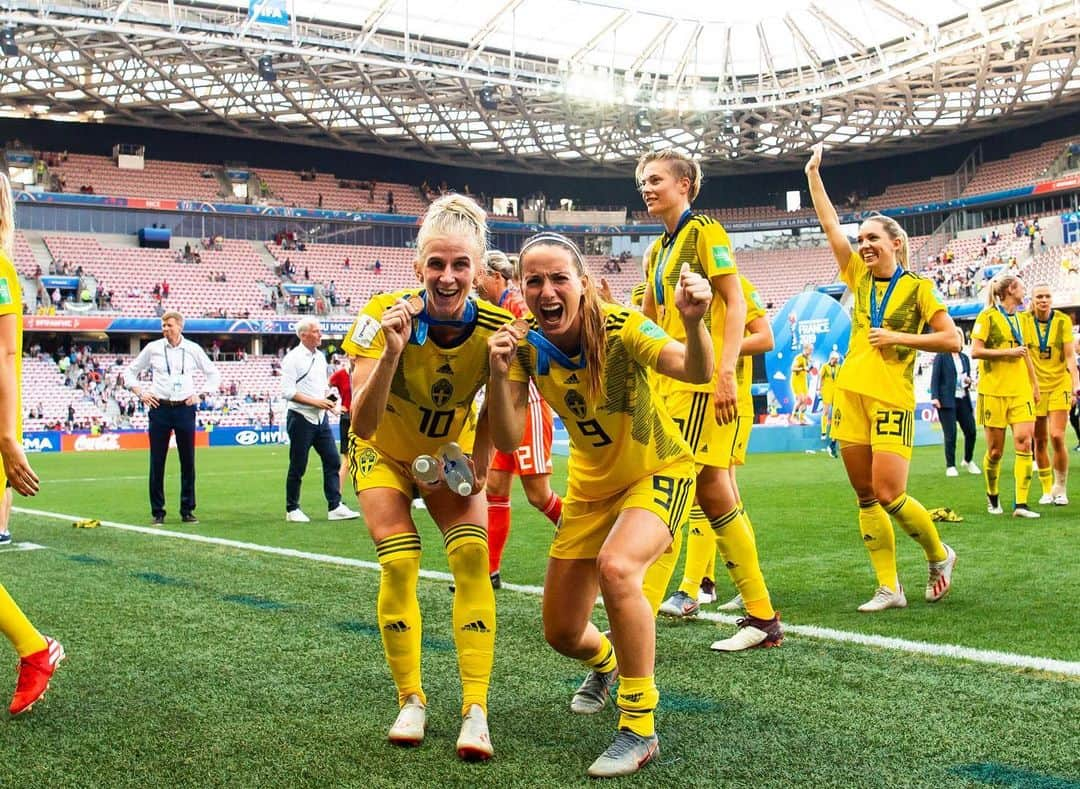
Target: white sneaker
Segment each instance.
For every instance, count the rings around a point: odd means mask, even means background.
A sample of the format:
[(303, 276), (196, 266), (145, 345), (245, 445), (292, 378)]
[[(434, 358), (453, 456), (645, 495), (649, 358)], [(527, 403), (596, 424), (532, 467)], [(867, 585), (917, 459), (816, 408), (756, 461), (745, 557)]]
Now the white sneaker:
[(334, 521), (343, 520), (355, 519), (360, 517), (360, 513), (352, 510), (342, 503), (340, 503), (336, 508), (328, 512), (328, 520)]
[(423, 741), (426, 727), (426, 708), (417, 694), (412, 694), (406, 700), (388, 734), (388, 738), (391, 743), (404, 746), (417, 746)]
[(996, 496), (992, 498), (987, 493), (987, 512), (992, 515), (999, 515), (1003, 514), (1003, 509), (1000, 504), (1000, 499)]
[(479, 705), (473, 704), (463, 719), (459, 736), (457, 740), (456, 747), (459, 758), (469, 761), (482, 761), (493, 757), (493, 747), (491, 743), (486, 716), (484, 712)]
[(1013, 516), (1016, 517), (1031, 519), (1036, 519), (1041, 517), (1041, 514), (1030, 509), (1025, 505), (1017, 505), (1013, 511)]
[(285, 518), (286, 522), (301, 523), (306, 523), (310, 522), (310, 518), (299, 509), (294, 509), (296, 510), (287, 511)]
[(929, 574), (925, 594), (926, 602), (936, 602), (942, 599), (948, 592), (951, 587), (951, 578), (957, 558), (955, 551), (945, 543), (946, 558), (939, 562), (929, 562)]
[(718, 606), (718, 611), (742, 611), (744, 608), (744, 602), (741, 594), (738, 594), (727, 602)]
[(1053, 504), (1059, 506), (1064, 506), (1069, 504), (1069, 499), (1065, 493), (1060, 493), (1053, 496)]
[(973, 461), (969, 461), (961, 465), (971, 474), (974, 475), (978, 475), (982, 473), (981, 469)]
[(946, 467), (945, 476), (950, 477), (959, 477), (959, 472), (955, 466)]
[(907, 604), (902, 585), (898, 585), (898, 591), (894, 591), (888, 587), (883, 585), (878, 587), (873, 597), (868, 601), (857, 608), (858, 612), (877, 612), (891, 608), (905, 608)]
[(1054, 495), (1051, 493), (1044, 493), (1040, 498), (1038, 503), (1041, 505), (1050, 505), (1054, 503)]

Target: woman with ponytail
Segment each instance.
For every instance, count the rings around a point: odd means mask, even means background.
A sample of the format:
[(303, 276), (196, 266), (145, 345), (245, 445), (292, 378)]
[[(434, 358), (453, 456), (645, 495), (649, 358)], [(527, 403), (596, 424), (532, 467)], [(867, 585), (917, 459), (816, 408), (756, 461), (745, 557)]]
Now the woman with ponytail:
[[(654, 613), (641, 588), (646, 569), (671, 546), (672, 536), (693, 501), (695, 474), (693, 453), (646, 379), (648, 370), (696, 384), (711, 380), (714, 353), (704, 321), (712, 296), (710, 283), (683, 263), (671, 306), (680, 315), (687, 343), (674, 340), (640, 312), (601, 300), (577, 246), (563, 236), (544, 232), (525, 241), (518, 262), (522, 291), (533, 317), (508, 324), (489, 341), (491, 365), (486, 400), (493, 440), (497, 448), (510, 452), (521, 440), (531, 377), (543, 396), (563, 420), (570, 437), (569, 472), (561, 522), (550, 547), (543, 602), (545, 639), (561, 654), (580, 660), (591, 672), (571, 702), (572, 712), (595, 713), (605, 705), (610, 689), (619, 678), (617, 703), (620, 715), (615, 741), (587, 770), (591, 777), (610, 777), (634, 773), (659, 753), (653, 715), (659, 696), (654, 680), (655, 630)], [(602, 593), (611, 629), (610, 638), (590, 622), (598, 591)]]
[(1014, 452), (1014, 517), (1039, 518), (1039, 514), (1029, 508), (1028, 501), (1033, 465), (1033, 440), (1036, 415), (1035, 408), (1040, 399), (1040, 389), (1028, 347), (1037, 345), (1034, 335), (1034, 323), (1023, 316), (1021, 309), (1025, 293), (1024, 282), (1015, 274), (1003, 273), (995, 277), (987, 287), (986, 307), (978, 316), (972, 330), (972, 357), (980, 363), (976, 417), (984, 429), (987, 445), (983, 463), (989, 514), (999, 515), (1003, 513), (999, 497), (999, 477), (1007, 427), (1012, 429)]

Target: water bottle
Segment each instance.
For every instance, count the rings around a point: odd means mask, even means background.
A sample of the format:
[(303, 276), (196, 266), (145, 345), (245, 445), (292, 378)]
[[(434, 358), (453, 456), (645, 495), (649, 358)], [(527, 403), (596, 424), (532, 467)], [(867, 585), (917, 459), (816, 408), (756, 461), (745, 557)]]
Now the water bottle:
[(430, 455), (423, 454), (416, 457), (411, 466), (413, 474), (417, 481), (425, 484), (432, 485), (437, 484), (440, 480), (440, 467), (439, 460)]
[(463, 497), (471, 494), (474, 483), (474, 478), (467, 461), (465, 453), (456, 442), (449, 442), (440, 448), (438, 453), (443, 463), (443, 477), (449, 487)]

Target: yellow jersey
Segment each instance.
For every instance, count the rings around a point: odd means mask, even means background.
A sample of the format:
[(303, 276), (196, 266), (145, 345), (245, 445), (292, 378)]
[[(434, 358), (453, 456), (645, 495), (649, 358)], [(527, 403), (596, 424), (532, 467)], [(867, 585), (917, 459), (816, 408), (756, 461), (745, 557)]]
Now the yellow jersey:
[[(684, 343), (687, 338), (680, 314), (674, 305), (674, 293), (679, 281), (682, 264), (689, 263), (692, 271), (710, 280), (719, 275), (734, 275), (738, 273), (730, 241), (722, 225), (708, 216), (690, 214), (678, 227), (672, 238), (666, 234), (652, 243), (644, 259), (647, 288), (651, 289), (657, 312), (657, 322), (669, 337)], [(722, 350), (726, 305), (722, 299), (714, 297), (704, 317), (705, 326), (713, 340), (715, 358), (719, 360)], [(663, 391), (714, 391), (714, 383), (690, 384), (662, 376), (658, 384)]]
[[(1007, 316), (997, 307), (988, 307), (977, 316), (970, 338), (982, 340), (987, 349), (1008, 349), (1025, 345), (1029, 347), (1038, 345), (1034, 335), (1034, 323), (1019, 310), (1014, 316)], [(980, 359), (978, 390), (980, 394), (1010, 397), (1032, 395), (1032, 388), (1025, 360), (1021, 356), (997, 359)], [(1019, 342), (1014, 335), (1014, 330), (1020, 337)]]
[(640, 310), (642, 307), (644, 298), (648, 285), (646, 282), (641, 282), (632, 287), (630, 298), (630, 305)]
[(831, 402), (835, 382), (841, 368), (840, 363), (834, 364), (830, 362), (822, 366), (819, 371), (820, 379), (819, 390), (822, 401), (827, 402)]
[(890, 280), (879, 280), (873, 277), (860, 255), (854, 250), (840, 272), (841, 278), (854, 294), (851, 334), (848, 351), (835, 383), (837, 389), (854, 392), (905, 409), (913, 409), (915, 404), (913, 378), (917, 350), (906, 346), (894, 346), (884, 350), (873, 347), (868, 340), (871, 326), (871, 289), (875, 292), (874, 300), (882, 307), (882, 328), (899, 332), (919, 334), (934, 315), (946, 309), (930, 280), (902, 269), (886, 301)]
[[(736, 369), (737, 393), (737, 410), (740, 416), (753, 417), (753, 401), (751, 391), (753, 372), (753, 359), (752, 355), (740, 356)], [(745, 324), (748, 330), (744, 331), (744, 336), (749, 334), (748, 328), (750, 323), (757, 318), (766, 315), (764, 303), (754, 285), (744, 276), (739, 274), (740, 283), (747, 306), (747, 314)]]
[(798, 395), (805, 395), (808, 390), (807, 377), (810, 366), (810, 358), (804, 353), (799, 353), (794, 357), (790, 373), (790, 381), (793, 392)]
[[(418, 454), (434, 454), (440, 446), (451, 440), (457, 441), (469, 452), (472, 442), (473, 402), (477, 392), (487, 380), (489, 367), (487, 339), (505, 324), (513, 320), (511, 313), (487, 302), (477, 300), (475, 321), (462, 338), (450, 346), (440, 346), (430, 335), (422, 345), (409, 341), (400, 357), (391, 382), (386, 411), (371, 442), (384, 454), (403, 463), (410, 463)], [(364, 306), (342, 343), (342, 349), (351, 356), (378, 359), (385, 348), (385, 339), (380, 323), (384, 311), (395, 302), (419, 294), (417, 288), (403, 291), (376, 295)]]
[[(545, 400), (562, 418), (569, 435), (568, 494), (580, 500), (601, 500), (624, 491), (636, 482), (676, 462), (692, 459), (692, 451), (649, 383), (645, 370), (655, 368), (660, 352), (672, 339), (656, 324), (641, 313), (619, 305), (604, 302), (606, 349), (602, 399), (590, 403), (586, 376), (580, 368), (568, 369), (552, 358), (547, 374), (538, 372), (538, 351), (524, 339), (520, 343), (510, 370), (510, 380), (524, 384), (532, 377)], [(536, 330), (536, 319), (528, 318), (531, 326)]]
[(1021, 312), (1022, 318), (1031, 323), (1031, 334), (1035, 340), (1035, 344), (1029, 344), (1029, 355), (1033, 362), (1040, 391), (1044, 393), (1062, 390), (1072, 390), (1072, 379), (1066, 366), (1065, 345), (1073, 339), (1073, 325), (1069, 315), (1053, 309), (1047, 322), (1038, 321), (1033, 312)]
[[(0, 315), (14, 315), (16, 324), (14, 364), (14, 373), (16, 382), (14, 407), (15, 411), (15, 438), (22, 443), (22, 407), (21, 403), (22, 381), (22, 344), (23, 330), (21, 289), (18, 274), (10, 257), (4, 252), (0, 250)], [(6, 478), (2, 464), (0, 464), (0, 489), (2, 491)]]

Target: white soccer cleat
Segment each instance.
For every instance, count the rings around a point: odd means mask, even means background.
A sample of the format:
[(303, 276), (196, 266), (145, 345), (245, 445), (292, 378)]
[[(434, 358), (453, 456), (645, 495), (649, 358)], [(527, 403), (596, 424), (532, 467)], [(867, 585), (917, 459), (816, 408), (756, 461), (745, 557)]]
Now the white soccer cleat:
[(458, 757), (467, 761), (483, 761), (491, 758), (494, 753), (490, 738), (486, 715), (479, 705), (473, 704), (463, 719), (459, 736), (456, 745)]
[(712, 651), (731, 652), (736, 652), (754, 648), (767, 648), (778, 647), (783, 643), (784, 631), (780, 621), (779, 613), (775, 613), (773, 618), (766, 620), (748, 616), (737, 620), (738, 629), (735, 634), (728, 638), (716, 641), (711, 646)]
[(728, 612), (744, 610), (744, 602), (741, 593), (738, 594), (727, 602), (718, 606), (718, 610)]
[(999, 515), (1003, 514), (1003, 509), (1000, 504), (1000, 501), (997, 495), (991, 497), (988, 493), (987, 498), (987, 512), (992, 515)]
[(1053, 496), (1053, 504), (1057, 506), (1065, 506), (1069, 504), (1069, 500), (1066, 493), (1062, 492), (1057, 494)]
[(699, 610), (700, 606), (699, 602), (682, 591), (678, 590), (673, 595), (663, 602), (659, 609), (659, 613), (666, 616), (677, 618), (684, 618), (696, 616)]
[(426, 708), (417, 694), (412, 694), (406, 700), (388, 734), (388, 740), (395, 745), (408, 746), (415, 746), (420, 744), (424, 738), (426, 726)]
[(335, 521), (355, 519), (360, 517), (360, 513), (352, 510), (343, 503), (340, 503), (336, 508), (328, 512), (328, 520)]
[(590, 671), (572, 698), (570, 708), (573, 713), (586, 715), (594, 714), (602, 710), (609, 700), (612, 690), (619, 676), (618, 667), (606, 673)]
[(294, 509), (296, 510), (287, 511), (285, 518), (286, 522), (299, 523), (306, 523), (310, 522), (310, 518), (299, 509)]
[(1012, 514), (1015, 517), (1030, 519), (1036, 519), (1041, 517), (1041, 514), (1030, 509), (1024, 504), (1019, 504), (1015, 506)]
[(946, 468), (945, 475), (947, 477), (959, 477), (959, 472), (955, 466), (950, 466)]
[(926, 602), (936, 602), (940, 600), (947, 594), (951, 587), (951, 577), (957, 558), (956, 554), (952, 548), (946, 544), (942, 546), (946, 549), (946, 558), (939, 562), (929, 562), (929, 574), (925, 594)]
[(864, 613), (877, 612), (892, 608), (904, 608), (908, 605), (902, 586), (898, 584), (898, 590), (894, 591), (885, 585), (879, 586), (874, 595), (869, 601), (859, 606), (857, 610)]
[(626, 776), (637, 772), (656, 757), (659, 752), (658, 738), (655, 733), (647, 737), (636, 734), (628, 729), (619, 729), (612, 743), (605, 752), (598, 757), (588, 769), (587, 774), (594, 778), (606, 778)]
[(1051, 493), (1044, 493), (1040, 498), (1038, 502), (1041, 505), (1052, 505), (1054, 502), (1054, 495)]

